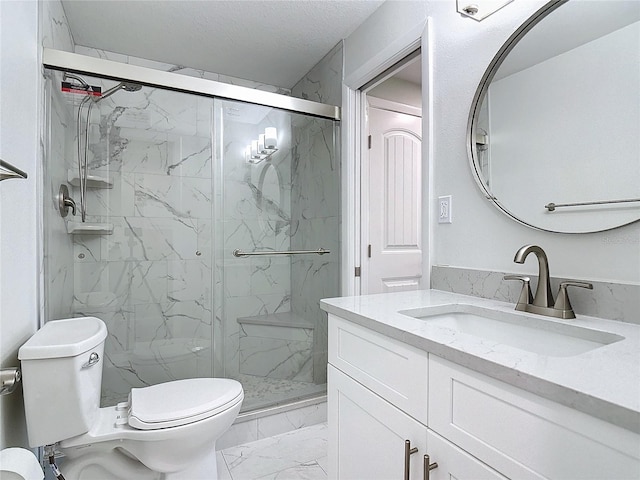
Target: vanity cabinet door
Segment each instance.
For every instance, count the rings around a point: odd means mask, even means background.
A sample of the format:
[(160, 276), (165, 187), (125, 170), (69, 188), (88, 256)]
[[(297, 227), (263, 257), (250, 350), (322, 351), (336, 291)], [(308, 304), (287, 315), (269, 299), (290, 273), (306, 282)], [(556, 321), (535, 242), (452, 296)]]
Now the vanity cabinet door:
[(429, 430), (427, 439), (428, 449), (431, 464), (437, 463), (437, 467), (430, 471), (429, 480), (448, 480), (452, 479), (463, 480), (508, 480), (502, 475), (461, 449)]
[(409, 457), (410, 480), (422, 480), (422, 460), (426, 450), (427, 428), (354, 380), (330, 364), (328, 370), (329, 471), (328, 478), (334, 480), (400, 480), (404, 478), (405, 466), (405, 440), (410, 440), (412, 447), (417, 447), (417, 451)]

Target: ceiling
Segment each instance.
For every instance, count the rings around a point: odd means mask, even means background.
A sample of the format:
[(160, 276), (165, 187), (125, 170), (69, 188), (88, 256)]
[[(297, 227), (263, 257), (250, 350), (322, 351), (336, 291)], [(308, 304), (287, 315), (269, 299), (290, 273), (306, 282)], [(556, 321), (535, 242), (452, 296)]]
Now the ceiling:
[(382, 4), (384, 0), (173, 0), (166, 1), (117, 0), (61, 0), (76, 44), (172, 64), (223, 74), (286, 88), (291, 88), (342, 39), (348, 36)]

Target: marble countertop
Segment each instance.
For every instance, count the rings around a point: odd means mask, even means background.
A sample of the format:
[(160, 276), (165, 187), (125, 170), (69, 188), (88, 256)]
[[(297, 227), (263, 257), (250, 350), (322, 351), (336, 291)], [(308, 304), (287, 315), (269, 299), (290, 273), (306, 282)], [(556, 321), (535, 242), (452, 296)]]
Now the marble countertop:
[(623, 340), (570, 356), (542, 355), (469, 335), (459, 334), (450, 329), (433, 325), (425, 321), (398, 312), (413, 309), (421, 309), (424, 315), (441, 310), (444, 306), (469, 305), (527, 317), (533, 314), (514, 311), (514, 304), (435, 290), (419, 291), (324, 299), (320, 303), (323, 310), (478, 372), (640, 434), (640, 325), (631, 324), (580, 315), (574, 320), (563, 320), (534, 316), (551, 322), (566, 323), (622, 336)]

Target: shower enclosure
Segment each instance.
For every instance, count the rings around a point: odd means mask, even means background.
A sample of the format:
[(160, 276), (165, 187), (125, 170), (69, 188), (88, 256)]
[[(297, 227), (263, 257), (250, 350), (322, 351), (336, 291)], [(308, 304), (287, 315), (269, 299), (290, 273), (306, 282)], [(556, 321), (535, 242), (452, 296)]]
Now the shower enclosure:
[[(245, 389), (244, 411), (280, 404), (326, 392), (327, 337), (326, 318), (319, 308), (318, 299), (339, 295), (339, 157), (336, 151), (338, 125), (334, 119), (257, 104), (134, 84), (111, 91), (121, 82), (85, 74), (67, 75), (63, 71), (46, 69), (46, 135), (44, 179), (45, 296), (43, 309), (46, 320), (78, 316), (96, 316), (106, 322), (109, 333), (104, 354), (102, 406), (124, 401), (130, 389), (188, 377), (215, 376), (237, 378)], [(75, 200), (76, 215), (60, 216), (60, 185), (68, 186), (70, 209)], [(99, 101), (86, 95), (93, 86), (112, 93)], [(276, 141), (270, 150), (263, 147), (265, 130)], [(250, 146), (260, 138), (258, 150)], [(81, 219), (81, 202), (87, 217)]]

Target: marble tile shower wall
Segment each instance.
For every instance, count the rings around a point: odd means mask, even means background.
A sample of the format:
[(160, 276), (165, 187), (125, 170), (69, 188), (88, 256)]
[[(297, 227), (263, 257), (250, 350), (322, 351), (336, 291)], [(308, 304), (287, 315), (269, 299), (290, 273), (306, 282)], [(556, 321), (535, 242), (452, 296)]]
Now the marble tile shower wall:
[[(340, 296), (340, 176), (339, 131), (332, 121), (309, 118), (296, 118), (294, 125), (294, 151), (292, 181), (292, 197), (298, 200), (292, 204), (292, 220), (297, 223), (297, 230), (292, 238), (291, 249), (315, 249), (323, 247), (332, 251), (329, 255), (306, 257), (294, 257), (291, 264), (292, 288), (292, 311), (314, 325), (313, 366), (314, 383), (326, 383), (327, 347), (327, 325), (326, 314), (319, 309), (319, 299)], [(338, 43), (292, 90), (293, 95), (315, 101), (336, 105), (341, 105), (343, 43)]]
[(75, 121), (60, 91), (54, 86), (59, 85), (61, 74), (50, 72), (50, 81), (45, 88), (49, 91), (47, 109), (50, 113), (46, 134), (50, 138), (43, 140), (43, 145), (49, 145), (48, 154), (42, 156), (48, 160), (44, 162), (44, 176), (48, 179), (43, 200), (43, 235), (45, 239), (45, 252), (43, 260), (43, 272), (48, 280), (49, 294), (42, 296), (41, 312), (47, 312), (46, 320), (71, 317), (74, 291), (73, 262), (73, 240), (67, 233), (64, 219), (60, 216), (56, 199), (60, 185), (67, 183), (67, 171), (73, 167), (74, 157), (66, 154), (72, 148), (74, 140), (72, 131), (68, 126), (73, 125)]
[[(68, 127), (74, 123), (69, 111), (61, 94), (54, 86), (59, 84), (61, 74), (50, 72), (49, 77), (57, 79), (51, 83), (45, 82), (44, 106), (42, 110), (46, 116), (40, 135), (41, 157), (46, 160), (43, 163), (43, 177), (49, 179), (45, 186), (41, 200), (43, 208), (39, 221), (40, 238), (43, 238), (45, 251), (40, 266), (40, 278), (48, 283), (41, 288), (40, 303), (40, 312), (44, 320), (70, 317), (73, 294), (73, 268), (72, 241), (65, 228), (65, 222), (59, 214), (55, 199), (58, 192), (59, 185), (67, 181), (67, 171), (74, 159), (65, 153), (73, 144), (73, 136)], [(65, 13), (59, 0), (52, 0), (45, 2), (38, 2), (40, 24), (39, 28), (40, 44), (44, 47), (67, 51), (74, 51), (74, 43)]]
[[(212, 182), (212, 100), (188, 95), (146, 88), (138, 92), (119, 92), (95, 106), (89, 133), (88, 161), (90, 173), (110, 179), (114, 188), (90, 188), (87, 192), (87, 220), (113, 224), (113, 235), (74, 235), (74, 314), (95, 315), (106, 321), (109, 332), (105, 352), (107, 359), (104, 371), (103, 402), (109, 404), (125, 399), (129, 389), (175, 379), (212, 375), (212, 332), (213, 324), (212, 271), (213, 265), (212, 240), (213, 187)], [(72, 196), (79, 200), (79, 190), (74, 186)]]
[(217, 81), (234, 85), (242, 86), (259, 90), (286, 95), (292, 93), (289, 89), (226, 75), (191, 68), (187, 66), (171, 64), (149, 60), (133, 56), (120, 54), (101, 49), (81, 46), (77, 45), (75, 48), (75, 53), (113, 61), (145, 67), (163, 71), (171, 72), (194, 77)]

